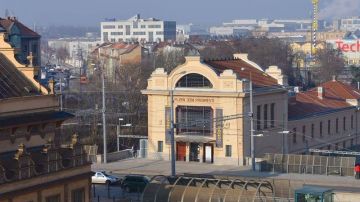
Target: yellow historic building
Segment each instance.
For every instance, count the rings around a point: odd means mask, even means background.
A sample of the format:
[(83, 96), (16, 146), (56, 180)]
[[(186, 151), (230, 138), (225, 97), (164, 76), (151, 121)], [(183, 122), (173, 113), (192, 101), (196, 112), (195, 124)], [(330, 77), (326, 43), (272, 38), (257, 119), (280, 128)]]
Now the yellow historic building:
[[(169, 130), (171, 102), (170, 93), (173, 89), (174, 103), (176, 154), (177, 161), (191, 161), (221, 164), (243, 165), (248, 164), (248, 158), (250, 154), (250, 121), (249, 117), (250, 105), (249, 99), (250, 95), (249, 86), (251, 80), (253, 84), (255, 129), (261, 126), (267, 130), (281, 130), (285, 127), (286, 121), (280, 124), (274, 120), (287, 120), (287, 91), (283, 86), (287, 84), (287, 79), (276, 66), (271, 66), (265, 72), (255, 63), (247, 59), (247, 54), (235, 54), (234, 58), (226, 60), (214, 60), (202, 61), (199, 56), (192, 56), (186, 57), (186, 62), (168, 73), (161, 69), (155, 69), (148, 81), (148, 88), (142, 92), (148, 96), (148, 158), (170, 160), (170, 143)], [(265, 137), (261, 140), (270, 138), (275, 145), (264, 144), (264, 141), (255, 141), (258, 148), (255, 155), (260, 156), (265, 152), (281, 152), (281, 139), (279, 135), (272, 137)], [(256, 131), (261, 134), (264, 131)]]
[[(360, 121), (358, 116), (359, 109), (360, 92), (349, 86), (334, 79), (304, 92), (298, 90), (290, 91), (287, 86), (287, 79), (278, 67), (272, 65), (264, 71), (256, 64), (248, 59), (246, 54), (235, 54), (233, 58), (224, 60), (201, 60), (199, 56), (192, 56), (186, 57), (186, 62), (169, 73), (159, 68), (154, 71), (148, 81), (147, 89), (142, 92), (148, 96), (148, 158), (170, 160), (170, 133), (171, 100), (175, 103), (173, 108), (175, 128), (176, 160), (202, 162), (218, 164), (249, 165), (250, 149), (251, 114), (250, 101), (250, 80), (253, 85), (253, 121), (255, 152), (256, 158), (262, 158), (265, 153), (310, 153), (310, 149), (333, 150), (345, 150), (359, 144), (358, 131)], [(173, 92), (173, 99), (171, 99), (171, 92)]]
[[(23, 64), (16, 56), (22, 50), (10, 44), (8, 33), (5, 29), (0, 29), (0, 202), (64, 202), (86, 202), (91, 201), (90, 176), (91, 168), (82, 146), (78, 141), (77, 136), (73, 135), (72, 140), (67, 144), (61, 144), (59, 140), (59, 129), (63, 121), (73, 117), (73, 115), (60, 110), (58, 96), (53, 93), (53, 83), (45, 87), (35, 80), (38, 70), (33, 64), (34, 56), (31, 52), (27, 58), (28, 64)], [(33, 32), (27, 28), (27, 32)]]

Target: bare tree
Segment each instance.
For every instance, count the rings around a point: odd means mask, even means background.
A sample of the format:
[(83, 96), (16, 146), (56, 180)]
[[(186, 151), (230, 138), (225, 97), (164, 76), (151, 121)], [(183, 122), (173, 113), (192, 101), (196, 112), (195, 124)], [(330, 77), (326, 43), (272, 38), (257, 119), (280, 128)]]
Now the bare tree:
[(328, 81), (332, 79), (332, 76), (340, 74), (344, 70), (345, 64), (342, 54), (339, 50), (337, 50), (329, 48), (324, 48), (326, 49), (319, 49), (316, 54), (314, 60), (315, 58), (315, 63), (313, 73), (313, 79), (315, 83), (316, 84), (317, 84)]

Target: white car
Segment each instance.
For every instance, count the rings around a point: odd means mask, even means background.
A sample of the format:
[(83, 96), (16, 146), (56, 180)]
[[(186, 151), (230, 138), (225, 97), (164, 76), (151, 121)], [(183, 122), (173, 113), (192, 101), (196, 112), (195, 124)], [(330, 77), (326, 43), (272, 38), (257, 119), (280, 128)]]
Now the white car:
[(92, 177), (92, 183), (98, 183), (109, 184), (107, 185), (111, 184), (116, 183), (120, 181), (120, 178), (118, 177), (107, 174), (105, 171), (97, 171), (97, 173), (96, 171)]

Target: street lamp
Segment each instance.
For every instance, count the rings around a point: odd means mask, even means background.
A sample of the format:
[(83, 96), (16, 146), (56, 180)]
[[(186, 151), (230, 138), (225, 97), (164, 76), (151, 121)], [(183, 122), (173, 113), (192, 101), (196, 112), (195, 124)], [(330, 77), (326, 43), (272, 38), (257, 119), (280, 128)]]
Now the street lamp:
[(176, 75), (181, 75), (186, 74), (186, 71), (182, 71), (174, 75), (173, 76), (171, 79), (170, 86), (171, 90), (170, 91), (171, 107), (170, 114), (170, 123), (171, 121), (170, 128), (170, 132), (171, 150), (171, 176), (175, 176), (176, 175), (175, 164), (175, 145), (174, 128), (174, 98), (173, 77)]

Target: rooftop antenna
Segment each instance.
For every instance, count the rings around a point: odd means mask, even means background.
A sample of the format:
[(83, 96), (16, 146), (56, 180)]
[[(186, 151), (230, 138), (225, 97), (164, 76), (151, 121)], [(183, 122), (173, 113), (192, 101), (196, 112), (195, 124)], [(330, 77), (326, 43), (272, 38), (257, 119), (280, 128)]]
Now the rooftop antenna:
[(5, 18), (8, 18), (10, 14), (9, 15), (9, 10), (7, 9), (5, 9)]

